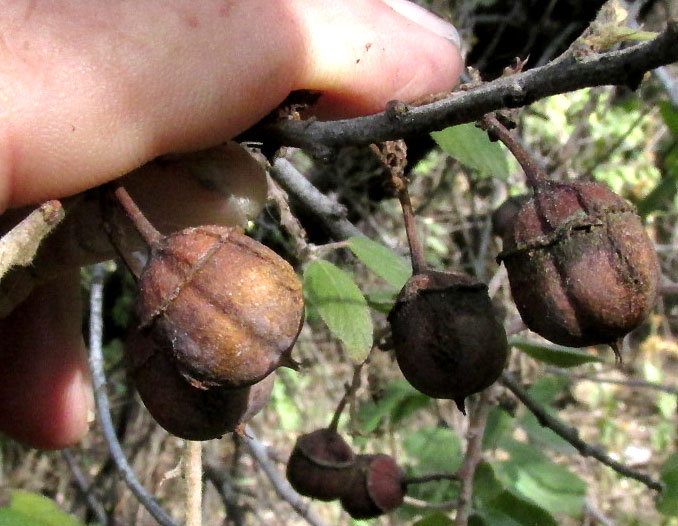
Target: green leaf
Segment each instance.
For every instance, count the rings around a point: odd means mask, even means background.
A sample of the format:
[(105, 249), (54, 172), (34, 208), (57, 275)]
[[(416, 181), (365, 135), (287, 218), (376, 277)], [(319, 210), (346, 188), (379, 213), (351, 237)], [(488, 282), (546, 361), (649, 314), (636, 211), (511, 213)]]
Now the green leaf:
[(365, 360), (373, 344), (373, 328), (369, 308), (363, 295), (350, 275), (329, 262), (317, 260), (310, 263), (307, 267), (304, 274), (304, 287), (308, 300), (316, 307), (322, 318), (334, 335), (341, 340), (354, 363), (360, 363)]
[(568, 388), (570, 384), (570, 380), (567, 376), (561, 375), (556, 376), (552, 375), (547, 375), (536, 379), (534, 383), (529, 387), (528, 392), (530, 396), (540, 404), (545, 405), (551, 405), (555, 401), (556, 397)]
[[(644, 217), (650, 213), (660, 209), (668, 202), (673, 199), (678, 191), (678, 153), (675, 149), (668, 153), (664, 160), (663, 167), (664, 176), (657, 184), (653, 190), (637, 203), (637, 209), (639, 214)], [(676, 134), (678, 137), (678, 130)]]
[(670, 102), (666, 101), (662, 101), (660, 104), (660, 113), (665, 123), (671, 132), (674, 137), (678, 138), (678, 109), (674, 108)]
[(403, 447), (410, 457), (415, 459), (414, 473), (419, 476), (433, 472), (454, 472), (460, 467), (462, 458), (461, 446), (457, 433), (448, 428), (437, 427), (420, 429), (409, 433), (403, 442)]
[(478, 171), (482, 177), (497, 177), (504, 180), (508, 178), (509, 170), (506, 154), (499, 143), (490, 141), (486, 132), (469, 123), (447, 128), (438, 132), (434, 132), (430, 134), (442, 149), (463, 164)]
[(510, 436), (515, 430), (515, 419), (502, 409), (495, 407), (489, 412), (485, 429), (482, 446), (483, 450), (491, 449), (495, 449), (505, 437)]
[(678, 517), (678, 454), (673, 454), (666, 462), (662, 470), (661, 480), (666, 486), (657, 503), (657, 510), (664, 515)]
[[(408, 466), (408, 475), (421, 476), (439, 472), (454, 473), (461, 466), (462, 454), (459, 438), (456, 432), (448, 428), (425, 428), (409, 433), (403, 441), (403, 448), (410, 462)], [(457, 498), (459, 485), (457, 481), (446, 480), (408, 485), (408, 496), (431, 503), (439, 503)]]
[[(541, 425), (536, 417), (531, 412), (526, 411), (523, 416), (519, 421), (519, 424), (528, 435), (530, 444), (542, 448), (547, 448), (556, 452), (570, 455), (577, 454), (577, 450), (569, 443), (549, 428)], [(547, 409), (551, 409), (549, 406)]]
[(563, 467), (554, 463), (543, 453), (533, 446), (513, 440), (504, 440), (501, 447), (510, 455), (510, 460), (499, 462), (493, 464), (497, 476), (503, 485), (551, 512), (556, 513), (562, 512), (575, 517), (580, 515), (584, 502), (586, 490), (586, 485), (580, 478)]
[(598, 357), (580, 349), (562, 346), (554, 344), (536, 342), (519, 338), (509, 338), (509, 344), (519, 349), (535, 359), (553, 365), (560, 367), (572, 367), (591, 362), (605, 362), (602, 358)]
[(479, 463), (474, 479), (474, 504), (475, 514), (469, 521), (469, 525), (484, 526), (557, 526), (557, 521), (550, 513), (529, 499), (506, 487), (498, 480), (492, 464), (486, 463)]
[(422, 519), (412, 524), (412, 526), (454, 526), (454, 521), (442, 512), (436, 512), (422, 518)]
[(405, 380), (391, 382), (386, 388), (384, 395), (375, 402), (371, 401), (361, 404), (356, 415), (363, 433), (373, 433), (385, 419), (390, 419), (394, 423), (404, 418), (417, 409), (428, 406), (431, 402), (430, 398), (416, 390)]
[(383, 290), (367, 292), (365, 295), (368, 305), (375, 310), (387, 314), (391, 311), (396, 300), (397, 292), (392, 290), (385, 291)]
[(473, 521), (469, 521), (469, 526), (558, 526), (558, 522), (549, 512), (514, 493), (506, 489), (496, 500), (489, 502), (486, 506), (476, 510)]
[(398, 290), (402, 288), (412, 274), (412, 268), (408, 261), (397, 255), (386, 247), (363, 236), (353, 237), (348, 240), (349, 248), (361, 262), (373, 272), (385, 280)]
[(60, 510), (55, 502), (45, 496), (23, 490), (3, 490), (0, 498), (2, 502), (8, 501), (10, 505), (4, 506), (0, 505), (0, 525), (7, 526), (82, 526), (78, 520)]

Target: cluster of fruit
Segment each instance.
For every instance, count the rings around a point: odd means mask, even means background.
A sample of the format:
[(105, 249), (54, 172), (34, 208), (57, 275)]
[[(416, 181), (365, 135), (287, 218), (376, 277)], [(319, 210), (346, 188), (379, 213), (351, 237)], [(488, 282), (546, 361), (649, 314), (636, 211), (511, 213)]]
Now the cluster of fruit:
[[(610, 345), (619, 358), (619, 340), (643, 321), (653, 307), (658, 289), (660, 274), (656, 251), (633, 207), (599, 181), (553, 182), (497, 118), (488, 115), (480, 124), (494, 138), (502, 141), (516, 157), (525, 172), (532, 194), (510, 199), (493, 214), (494, 230), (503, 240), (503, 249), (498, 258), (506, 266), (512, 295), (521, 316), (528, 328), (554, 343), (578, 347), (600, 344)], [(465, 398), (488, 387), (500, 376), (507, 358), (507, 340), (503, 327), (495, 317), (485, 285), (464, 274), (438, 271), (422, 268), (405, 284), (389, 317), (397, 360), (404, 375), (413, 386), (429, 396), (454, 400), (463, 412)]]
[[(237, 429), (262, 408), (270, 396), (276, 367), (297, 366), (289, 355), (304, 322), (303, 288), (291, 266), (272, 251), (234, 228), (207, 226), (186, 229), (164, 237), (149, 225), (121, 187), (117, 189), (118, 199), (149, 245), (150, 260), (139, 276), (138, 326), (127, 345), (131, 373), (144, 403), (158, 422), (172, 434), (192, 440), (207, 440)], [(508, 201), (494, 216), (495, 231), (503, 238), (503, 250), (498, 258), (507, 268), (512, 295), (527, 327), (553, 342), (574, 346), (609, 344), (617, 351), (616, 342), (645, 319), (654, 303), (660, 278), (657, 254), (633, 208), (601, 183), (588, 181), (551, 182), (503, 126), (495, 118), (487, 118), (481, 125), (510, 148), (524, 169), (533, 194)], [(509, 350), (504, 328), (494, 313), (486, 285), (463, 273), (436, 271), (420, 264), (399, 294), (389, 317), (397, 361), (405, 377), (415, 388), (432, 397), (454, 400), (463, 412), (465, 398), (490, 386), (502, 373)], [(388, 455), (355, 455), (333, 428), (307, 434), (298, 439), (287, 469), (288, 480), (302, 494), (324, 500), (338, 499), (353, 518), (373, 517), (392, 510), (402, 502), (405, 489), (403, 473)]]
[(383, 454), (367, 455), (355, 455), (351, 448), (337, 432), (331, 429), (320, 429), (299, 437), (287, 464), (287, 479), (295, 490), (305, 496), (324, 501), (339, 500), (343, 508), (355, 519), (365, 519), (377, 517), (393, 510), (402, 504), (406, 488), (404, 474), (391, 456)]
[(128, 368), (142, 400), (157, 422), (174, 435), (191, 440), (209, 440), (243, 427), (269, 401), (274, 381), (274, 370), (279, 366), (297, 367), (289, 355), (305, 320), (302, 286), (292, 267), (273, 251), (242, 233), (238, 228), (215, 226), (194, 227), (164, 236), (148, 222), (124, 188), (119, 186), (113, 193), (148, 246), (150, 256), (147, 264), (137, 277), (139, 289), (137, 312), (139, 322), (125, 343)]

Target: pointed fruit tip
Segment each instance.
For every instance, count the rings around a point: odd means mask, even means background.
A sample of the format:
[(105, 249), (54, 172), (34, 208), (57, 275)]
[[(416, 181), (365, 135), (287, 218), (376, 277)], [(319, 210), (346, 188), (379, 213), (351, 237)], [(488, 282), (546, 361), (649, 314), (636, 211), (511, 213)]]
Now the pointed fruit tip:
[(298, 372), (301, 368), (301, 363), (295, 360), (288, 354), (281, 356), (279, 363), (279, 367), (286, 367)]
[(465, 399), (463, 398), (458, 398), (454, 400), (454, 401), (461, 413), (465, 416), (467, 415), (465, 408)]
[(615, 355), (615, 361), (617, 365), (622, 365), (623, 363), (623, 359), (620, 351), (621, 351), (622, 344), (622, 340), (621, 338), (609, 344), (613, 351)]

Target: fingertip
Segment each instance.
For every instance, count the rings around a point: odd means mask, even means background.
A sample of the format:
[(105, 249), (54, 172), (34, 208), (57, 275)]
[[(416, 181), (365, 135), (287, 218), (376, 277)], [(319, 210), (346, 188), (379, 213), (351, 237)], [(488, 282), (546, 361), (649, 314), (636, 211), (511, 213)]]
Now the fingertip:
[[(423, 18), (421, 12), (403, 14), (380, 0), (369, 2), (363, 2), (359, 8), (351, 8), (350, 2), (334, 3), (330, 6), (320, 1), (315, 12), (307, 15), (306, 23), (324, 30), (306, 31), (309, 36), (307, 66), (302, 70), (307, 89), (316, 89), (324, 93), (314, 111), (319, 118), (346, 118), (383, 111), (387, 102), (394, 99), (410, 101), (454, 89), (464, 68), (461, 53), (450, 32), (443, 31), (447, 23), (440, 20), (441, 26), (435, 31), (430, 29), (431, 22), (426, 17), (437, 18), (427, 12)], [(410, 3), (398, 1), (398, 5)]]
[(33, 447), (44, 449), (57, 449), (77, 444), (87, 433), (93, 412), (93, 402), (85, 349), (80, 330), (81, 317), (78, 273), (74, 274), (36, 289), (28, 299), (0, 323), (0, 339), (3, 343), (0, 349), (0, 430), (15, 439)]
[(451, 41), (460, 49), (461, 43), (458, 31), (452, 24), (440, 18), (421, 6), (408, 0), (381, 0), (399, 14), (424, 27), (428, 30)]

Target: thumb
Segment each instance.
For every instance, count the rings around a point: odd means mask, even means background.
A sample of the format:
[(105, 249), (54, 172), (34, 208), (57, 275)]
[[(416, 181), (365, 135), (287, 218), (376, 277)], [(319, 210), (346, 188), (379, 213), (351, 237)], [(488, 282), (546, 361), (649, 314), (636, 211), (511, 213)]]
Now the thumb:
[(0, 31), (2, 35), (0, 85), (2, 125), (0, 132), (0, 209), (71, 195), (114, 179), (165, 153), (203, 149), (222, 143), (251, 126), (278, 105), (292, 89), (317, 89), (325, 94), (317, 112), (322, 116), (335, 117), (380, 111), (388, 100), (398, 98), (407, 100), (452, 88), (462, 67), (458, 48), (449, 40), (423, 26), (432, 20), (419, 10), (417, 23), (393, 8), (412, 16), (412, 4), (401, 0), (287, 0), (182, 0), (119, 2), (68, 1), (55, 8), (51, 3), (26, 0), (0, 0)]
[(450, 90), (457, 84), (463, 65), (459, 49), (459, 38), (455, 27), (408, 0), (341, 1), (314, 0), (304, 9), (301, 23), (307, 40), (306, 62), (300, 77), (300, 87), (319, 90), (324, 94), (316, 111), (321, 117), (347, 117), (383, 111), (387, 101), (395, 99), (409, 101), (428, 95)]

